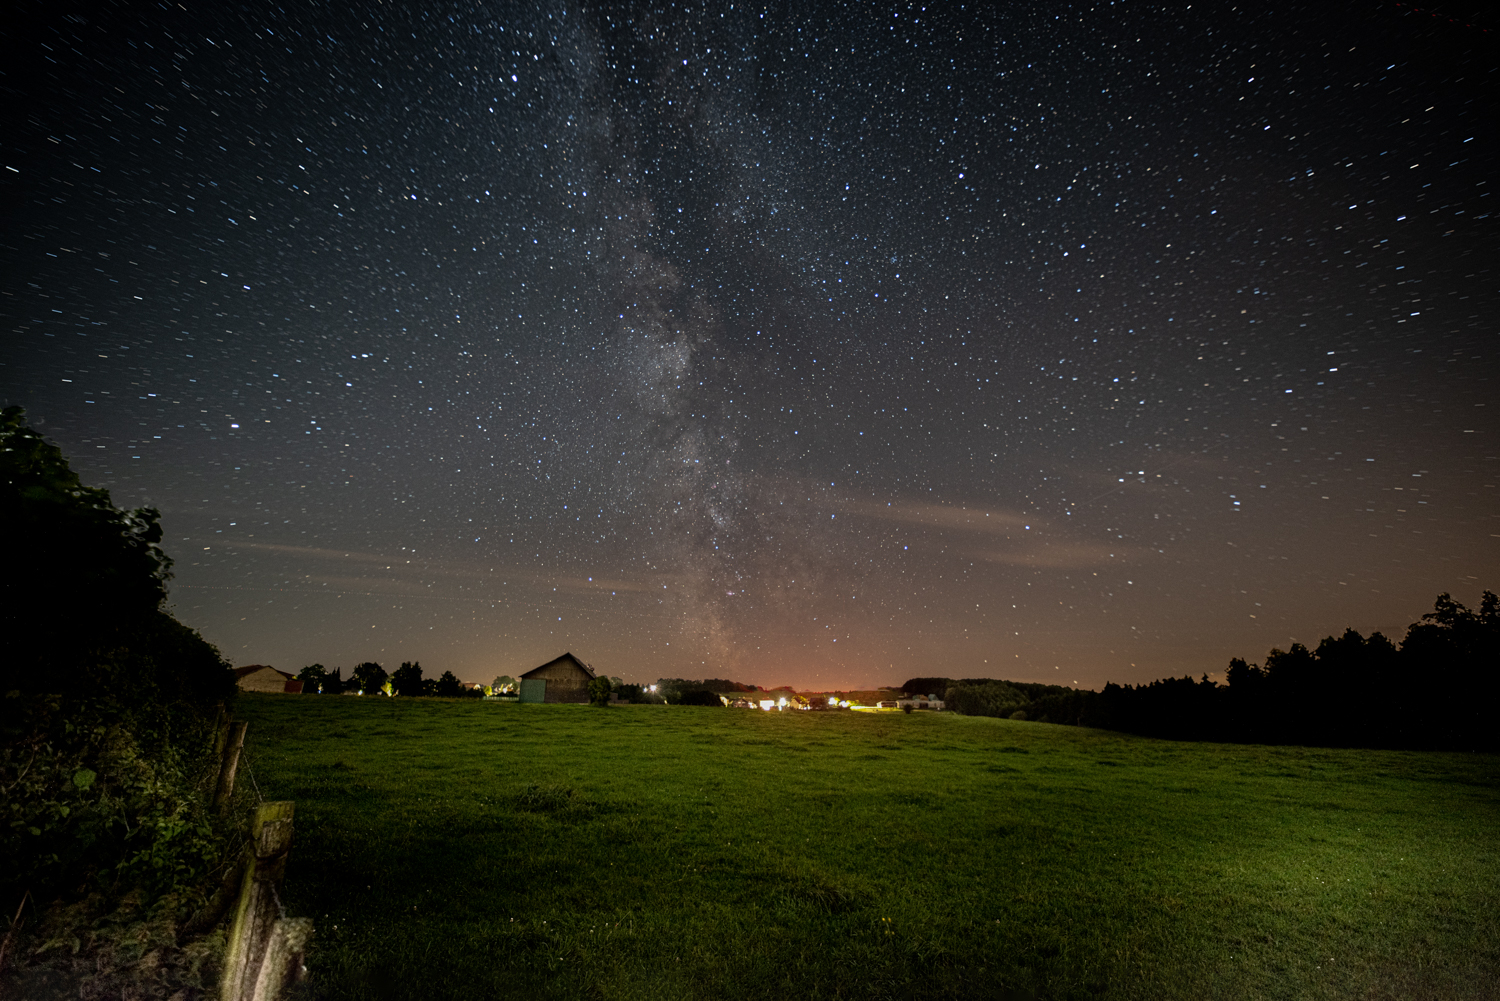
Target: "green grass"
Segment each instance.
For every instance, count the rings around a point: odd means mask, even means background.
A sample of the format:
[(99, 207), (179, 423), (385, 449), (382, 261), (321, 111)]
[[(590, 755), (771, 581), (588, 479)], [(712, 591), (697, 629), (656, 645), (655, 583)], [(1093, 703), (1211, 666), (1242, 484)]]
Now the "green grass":
[(1090, 730), (944, 714), (780, 713), (671, 707), (594, 707), (247, 695), (239, 700), (255, 782), (264, 797), (297, 801), (296, 840), (282, 896), (290, 913), (315, 917), (318, 932), (308, 961), (317, 995), (330, 998), (1184, 998), (1495, 998), (1500, 977), (1500, 759), (1484, 756), (1174, 743)]

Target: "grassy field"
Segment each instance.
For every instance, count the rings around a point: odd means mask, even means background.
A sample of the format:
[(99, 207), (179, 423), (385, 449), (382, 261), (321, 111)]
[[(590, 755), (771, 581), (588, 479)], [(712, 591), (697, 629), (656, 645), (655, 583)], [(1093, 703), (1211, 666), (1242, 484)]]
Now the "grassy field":
[(309, 964), (319, 998), (568, 998), (632, 999), (1097, 998), (1476, 999), (1500, 996), (1500, 759), (1457, 755), (1172, 743), (1091, 730), (946, 714), (767, 713), (701, 708), (520, 705), (493, 702), (242, 695), (237, 714), (250, 721), (246, 751), (260, 795), (297, 801), (297, 836), (283, 896), (289, 913), (314, 916), (318, 930)]

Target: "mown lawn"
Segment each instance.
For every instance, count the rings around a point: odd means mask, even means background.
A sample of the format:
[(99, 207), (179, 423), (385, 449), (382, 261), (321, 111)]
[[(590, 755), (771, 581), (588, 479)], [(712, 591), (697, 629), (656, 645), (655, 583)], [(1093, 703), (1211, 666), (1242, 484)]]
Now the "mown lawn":
[(253, 784), (266, 799), (295, 799), (297, 837), (282, 897), (289, 913), (316, 917), (311, 989), (324, 998), (812, 999), (817, 998), (1099, 998), (1474, 999), (1500, 997), (1500, 761), (1496, 757), (1176, 743), (1042, 724), (938, 714), (768, 713), (708, 708), (543, 706), (471, 701), (241, 695)]

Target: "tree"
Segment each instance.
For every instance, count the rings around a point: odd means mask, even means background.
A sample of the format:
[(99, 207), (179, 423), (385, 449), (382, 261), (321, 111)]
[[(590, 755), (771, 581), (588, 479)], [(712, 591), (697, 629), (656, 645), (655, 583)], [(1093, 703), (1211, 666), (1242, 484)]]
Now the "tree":
[(517, 686), (515, 679), (508, 675), (500, 675), (493, 680), (492, 685), (493, 694), (499, 694), (511, 692), (515, 690)]
[(440, 697), (456, 698), (465, 694), (460, 680), (450, 671), (445, 670), (436, 682), (436, 695)]
[(298, 680), (303, 681), (303, 694), (320, 694), (327, 677), (327, 672), (321, 664), (313, 664), (303, 668), (298, 675)]
[(350, 679), (356, 690), (362, 694), (371, 695), (380, 693), (390, 677), (387, 673), (377, 662), (365, 662), (355, 666)]
[(59, 449), (26, 424), (21, 407), (0, 410), (0, 522), (6, 528), (5, 565), (12, 570), (0, 579), (0, 631), (6, 655), (0, 658), (0, 692), (64, 694), (86, 691), (125, 710), (181, 703), (216, 705), (235, 694), (233, 674), (214, 648), (162, 610), (173, 561), (159, 546), (163, 534), (155, 508), (121, 509), (113, 506), (108, 490), (83, 485)]
[[(6, 528), (4, 575), (0, 575), (0, 696), (0, 860), (0, 898), (11, 909), (28, 896), (43, 911), (57, 895), (114, 894), (145, 888), (153, 897), (170, 888), (186, 890), (224, 859), (205, 795), (217, 767), (213, 740), (236, 692), (232, 670), (213, 646), (162, 608), (172, 563), (159, 546), (162, 534), (157, 510), (115, 508), (107, 490), (83, 485), (59, 449), (25, 424), (20, 407), (0, 410), (0, 521)], [(65, 918), (59, 934), (78, 934), (66, 925), (83, 918)]]
[[(991, 680), (953, 682), (946, 686), (944, 702), (948, 709), (966, 715), (1000, 717), (1007, 717), (1027, 704), (1028, 700), (1023, 692), (1007, 682)], [(933, 679), (917, 679), (929, 682)]]
[(391, 684), (396, 695), (404, 697), (417, 697), (425, 694), (424, 689), (422, 671), (419, 662), (403, 662), (400, 666), (391, 676)]
[(1244, 659), (1236, 657), (1231, 659), (1226, 674), (1226, 681), (1234, 691), (1247, 691), (1263, 680), (1264, 674), (1258, 666), (1247, 663)]
[(949, 678), (933, 677), (920, 677), (909, 679), (901, 686), (901, 690), (910, 695), (927, 695), (944, 700), (947, 687), (951, 682)]
[(1421, 684), (1426, 696), (1418, 708), (1418, 719), (1413, 722), (1417, 745), (1461, 749), (1486, 749), (1500, 746), (1500, 738), (1490, 718), (1500, 691), (1500, 600), (1492, 591), (1484, 591), (1479, 611), (1468, 609), (1445, 592), (1436, 599), (1433, 611), (1423, 615), (1420, 621), (1411, 625), (1399, 651), (1404, 674)]
[(686, 682), (687, 687), (710, 691), (716, 694), (741, 693), (755, 691), (756, 687), (728, 679), (721, 679), (709, 678), (699, 682)]
[(612, 686), (609, 678), (601, 675), (595, 677), (589, 682), (588, 689), (591, 704), (602, 707), (608, 706), (612, 690)]
[(332, 672), (326, 675), (322, 684), (322, 694), (342, 694), (345, 688), (345, 683), (341, 675), (341, 668), (335, 668)]

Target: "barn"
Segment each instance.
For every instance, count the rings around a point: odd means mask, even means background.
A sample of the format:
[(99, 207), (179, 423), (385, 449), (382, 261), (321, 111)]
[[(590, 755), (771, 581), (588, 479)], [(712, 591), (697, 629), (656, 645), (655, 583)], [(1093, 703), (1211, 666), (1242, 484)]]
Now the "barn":
[(524, 703), (532, 702), (561, 703), (589, 703), (588, 684), (596, 677), (595, 670), (570, 653), (564, 654), (521, 675), (520, 680), (520, 701)]
[(248, 691), (298, 694), (302, 692), (303, 682), (286, 672), (264, 665), (250, 665), (234, 669), (237, 686), (242, 690)]

